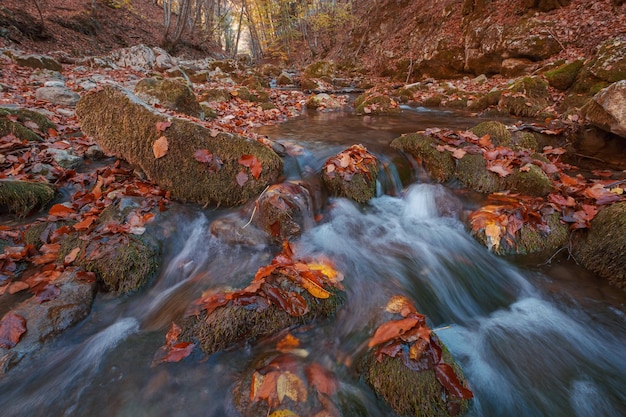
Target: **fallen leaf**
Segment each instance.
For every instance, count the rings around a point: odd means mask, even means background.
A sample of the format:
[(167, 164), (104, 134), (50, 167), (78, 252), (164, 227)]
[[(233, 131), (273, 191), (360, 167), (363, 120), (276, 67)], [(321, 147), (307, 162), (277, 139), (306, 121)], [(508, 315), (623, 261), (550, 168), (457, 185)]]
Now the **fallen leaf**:
[(450, 365), (444, 363), (440, 363), (434, 367), (436, 378), (446, 390), (454, 397), (465, 399), (469, 399), (473, 398), (473, 393), (461, 384), (456, 374)]
[(167, 121), (163, 122), (157, 122), (156, 125), (157, 131), (162, 132), (172, 125), (172, 122), (170, 121)]
[(81, 247), (76, 247), (70, 251), (68, 255), (65, 256), (64, 261), (64, 265), (66, 265), (66, 266), (72, 263), (77, 257), (77, 256), (81, 249), (79, 248)]
[(70, 215), (75, 213), (74, 209), (63, 204), (55, 204), (50, 208), (49, 213), (50, 215), (64, 218)]
[(31, 286), (27, 283), (22, 281), (16, 281), (9, 284), (7, 291), (10, 294), (14, 294), (29, 288)]
[(487, 236), (488, 240), (487, 244), (489, 249), (494, 248), (494, 250), (498, 250), (500, 243), (501, 236), (502, 232), (502, 229), (500, 225), (489, 221), (485, 228), (485, 235)]
[(74, 224), (73, 227), (76, 230), (85, 230), (89, 229), (89, 228), (97, 218), (97, 216), (88, 216), (78, 223)]
[(246, 182), (247, 182), (249, 178), (247, 174), (243, 171), (240, 171), (236, 176), (236, 180), (239, 185), (243, 187)]
[(382, 325), (378, 327), (374, 335), (368, 344), (368, 347), (372, 347), (383, 343), (398, 337), (418, 324), (419, 320), (417, 317), (409, 317), (399, 320), (395, 320), (383, 323)]
[(314, 362), (306, 366), (305, 373), (310, 385), (316, 389), (320, 393), (331, 396), (338, 390), (339, 384), (335, 375), (321, 365), (315, 362)]
[(153, 153), (156, 159), (157, 159), (161, 158), (167, 154), (168, 150), (168, 141), (166, 137), (162, 136), (156, 140), (153, 144), (152, 149), (153, 147)]
[(400, 314), (405, 317), (412, 313), (416, 313), (417, 311), (411, 302), (408, 298), (404, 296), (396, 295), (391, 298), (387, 304), (385, 310), (390, 313), (396, 314)]
[(25, 318), (12, 312), (8, 312), (0, 321), (0, 348), (11, 349), (18, 343), (21, 337), (27, 330)]
[(285, 397), (289, 398), (295, 402), (306, 402), (307, 398), (307, 388), (303, 381), (296, 375), (288, 371), (281, 373), (277, 380), (277, 385), (276, 387), (279, 403), (282, 403)]

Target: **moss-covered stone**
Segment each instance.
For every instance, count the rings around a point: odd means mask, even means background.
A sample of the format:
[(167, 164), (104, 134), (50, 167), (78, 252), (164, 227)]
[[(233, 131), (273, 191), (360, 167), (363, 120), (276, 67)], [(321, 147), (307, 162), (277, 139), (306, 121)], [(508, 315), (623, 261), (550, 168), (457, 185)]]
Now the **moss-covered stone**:
[[(322, 179), (330, 194), (334, 196), (349, 198), (359, 203), (365, 203), (376, 196), (376, 183), (378, 172), (377, 160), (375, 156), (371, 154), (361, 145), (354, 145), (334, 157), (328, 159), (322, 171)], [(349, 161), (346, 166), (342, 166), (342, 161)]]
[(300, 88), (305, 91), (311, 91), (319, 89), (319, 85), (315, 80), (308, 78), (304, 77), (306, 78), (302, 78), (300, 84)]
[[(540, 253), (550, 254), (554, 252), (567, 244), (569, 236), (569, 230), (568, 226), (560, 222), (560, 216), (555, 213), (547, 217), (546, 222), (546, 229), (542, 231), (533, 226), (525, 223), (510, 242), (505, 239), (501, 239), (500, 244), (496, 246), (492, 246), (493, 252), (499, 255), (524, 255)], [(487, 237), (483, 231), (472, 232), (473, 236), (486, 247), (490, 247)]]
[(452, 176), (455, 170), (455, 163), (453, 158), (449, 152), (441, 152), (436, 149), (438, 143), (435, 138), (418, 133), (412, 134), (405, 134), (393, 140), (390, 146), (395, 149), (398, 149), (413, 156), (415, 158), (422, 162), (424, 168), (434, 180), (441, 182), (448, 181)]
[(574, 240), (574, 256), (582, 265), (609, 280), (609, 282), (619, 288), (626, 289), (626, 243), (626, 202), (619, 202), (602, 208), (592, 221), (590, 229), (582, 239)]
[(14, 214), (18, 217), (25, 217), (34, 210), (43, 208), (51, 201), (55, 194), (54, 188), (48, 184), (39, 182), (33, 182), (5, 179), (0, 179), (0, 209), (4, 209)]
[(498, 104), (500, 108), (513, 115), (524, 117), (534, 117), (548, 105), (547, 99), (548, 93), (548, 83), (538, 77), (523, 77), (515, 82), (511, 87), (503, 91), (502, 95)]
[[(197, 342), (199, 347), (208, 355), (231, 347), (236, 344), (243, 342), (252, 342), (259, 338), (275, 334), (284, 329), (296, 326), (308, 324), (315, 320), (326, 319), (334, 316), (338, 308), (343, 302), (343, 294), (333, 290), (330, 297), (323, 299), (314, 297), (301, 288), (300, 294), (305, 300), (309, 310), (305, 314), (298, 316), (291, 315), (279, 306), (272, 304), (264, 308), (251, 308), (251, 306), (227, 305), (219, 307), (209, 314), (204, 310), (198, 315), (184, 318), (181, 323), (182, 333), (179, 340), (188, 340)], [(282, 280), (289, 281), (286, 277)]]
[(27, 67), (39, 69), (45, 69), (53, 71), (61, 72), (63, 70), (62, 65), (53, 58), (49, 56), (41, 55), (14, 55), (13, 58), (17, 65)]
[[(28, 141), (34, 141), (38, 142), (43, 141), (42, 137), (29, 128), (28, 129), (23, 123), (32, 123), (36, 124), (37, 128), (40, 132), (46, 132), (52, 128), (56, 128), (56, 125), (39, 112), (26, 109), (13, 109), (0, 107), (0, 137), (10, 134), (14, 134), (17, 138)], [(10, 120), (16, 117), (17, 121)]]
[(305, 68), (304, 73), (307, 77), (314, 78), (319, 78), (328, 76), (332, 76), (335, 70), (335, 66), (333, 62), (329, 61), (320, 60), (312, 63)]
[(510, 147), (512, 143), (511, 139), (512, 137), (511, 133), (504, 124), (496, 121), (489, 121), (485, 122), (482, 122), (469, 130), (478, 137), (482, 137), (486, 135), (489, 135), (492, 143), (496, 146), (501, 146)]
[(269, 94), (263, 90), (259, 91), (252, 92), (246, 87), (240, 87), (231, 94), (236, 97), (240, 98), (241, 100), (253, 102), (268, 102), (269, 98)]
[[(444, 417), (457, 416), (466, 412), (469, 406), (469, 401), (447, 395), (443, 387), (438, 381), (433, 369), (428, 369), (421, 371), (414, 371), (405, 366), (400, 355), (393, 358), (383, 355), (382, 360), (378, 361), (375, 355), (370, 352), (361, 359), (358, 366), (364, 380), (398, 415), (416, 417)], [(452, 367), (460, 380), (464, 382), (462, 371), (444, 345), (443, 350), (443, 360)]]
[(584, 60), (577, 60), (572, 62), (564, 64), (554, 69), (545, 72), (544, 74), (550, 86), (560, 90), (564, 91), (572, 86), (584, 64)]
[(614, 82), (626, 79), (626, 35), (620, 35), (620, 36), (606, 40), (600, 47), (595, 57), (588, 67), (590, 72), (595, 76), (602, 80), (609, 82)]
[[(275, 182), (282, 172), (283, 161), (274, 151), (256, 141), (233, 134), (221, 133), (215, 136), (205, 127), (187, 120), (167, 117), (157, 112), (137, 99), (127, 91), (108, 85), (101, 91), (83, 96), (76, 110), (84, 132), (94, 137), (100, 146), (106, 153), (115, 155), (142, 169), (148, 178), (166, 190), (170, 190), (173, 198), (183, 201), (190, 201), (205, 205), (210, 204), (233, 206), (241, 204), (257, 196), (269, 185)], [(248, 168), (238, 162), (243, 155), (251, 155), (257, 158), (262, 169), (257, 179)], [(153, 149), (154, 142), (162, 136), (167, 137), (168, 149), (164, 156), (156, 158)], [(194, 155), (199, 150), (205, 150), (211, 153), (212, 163), (199, 162)], [(157, 122), (171, 121), (171, 125), (163, 133), (157, 129)]]
[(135, 94), (148, 103), (152, 104), (156, 102), (160, 103), (163, 107), (198, 118), (202, 117), (202, 109), (195, 96), (192, 90), (185, 80), (181, 78), (171, 78), (154, 77), (141, 80), (135, 87)]
[(355, 108), (355, 114), (359, 115), (372, 114), (376, 115), (379, 114), (394, 114), (400, 112), (399, 104), (392, 98), (386, 94), (375, 92), (367, 92), (357, 97), (354, 104)]
[(231, 99), (231, 95), (229, 91), (225, 89), (209, 89), (205, 91), (200, 95), (200, 101), (215, 102), (219, 102), (228, 101)]
[(512, 148), (516, 150), (525, 150), (538, 151), (540, 148), (537, 139), (533, 133), (524, 131), (515, 131), (511, 136)]
[(294, 84), (294, 82), (290, 75), (284, 72), (283, 72), (277, 77), (276, 81), (277, 85), (281, 86), (292, 85)]

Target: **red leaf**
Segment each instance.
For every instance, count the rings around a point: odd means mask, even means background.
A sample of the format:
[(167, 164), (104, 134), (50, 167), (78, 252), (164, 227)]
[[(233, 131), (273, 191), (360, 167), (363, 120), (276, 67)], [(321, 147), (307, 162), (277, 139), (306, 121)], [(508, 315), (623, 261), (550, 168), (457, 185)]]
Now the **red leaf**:
[(23, 317), (13, 313), (14, 312), (8, 312), (0, 321), (0, 348), (10, 349), (18, 343), (21, 337), (26, 331), (26, 321)]
[(247, 182), (249, 178), (247, 174), (244, 172), (242, 171), (238, 173), (236, 177), (236, 180), (239, 185), (243, 187), (246, 182)]
[(261, 173), (262, 169), (262, 165), (260, 161), (255, 157), (257, 156), (245, 154), (240, 157), (238, 163), (244, 166), (249, 167), (252, 174), (255, 179), (258, 179)]
[(469, 399), (473, 398), (473, 392), (462, 385), (454, 371), (450, 365), (444, 363), (440, 363), (434, 367), (436, 378), (446, 390), (454, 397), (465, 399)]
[(333, 373), (314, 361), (305, 368), (305, 373), (310, 385), (317, 389), (318, 392), (324, 394), (331, 396), (338, 390), (338, 383), (337, 379)]
[(306, 300), (300, 295), (294, 292), (288, 292), (276, 287), (268, 286), (264, 289), (269, 300), (273, 303), (277, 305), (283, 310), (292, 316), (301, 316), (305, 314), (309, 311)]
[(199, 149), (194, 153), (194, 157), (198, 162), (205, 163), (210, 163), (213, 159), (213, 155), (209, 150), (205, 149)]

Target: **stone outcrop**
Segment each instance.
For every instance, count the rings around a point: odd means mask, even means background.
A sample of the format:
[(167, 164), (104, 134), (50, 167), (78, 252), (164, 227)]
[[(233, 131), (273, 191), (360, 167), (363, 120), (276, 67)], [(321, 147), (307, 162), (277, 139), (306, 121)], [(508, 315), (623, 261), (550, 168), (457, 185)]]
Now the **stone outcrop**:
[(587, 103), (583, 109), (587, 122), (604, 130), (625, 138), (626, 138), (626, 80), (621, 80), (600, 91)]
[[(239, 205), (257, 196), (269, 185), (273, 184), (282, 172), (283, 161), (274, 151), (256, 141), (234, 134), (212, 132), (200, 125), (184, 119), (170, 118), (154, 110), (131, 93), (118, 87), (108, 86), (101, 91), (85, 95), (78, 104), (76, 111), (84, 132), (94, 137), (104, 152), (121, 158), (142, 169), (149, 179), (170, 192), (173, 198), (183, 201), (226, 206)], [(172, 123), (164, 130), (159, 130), (157, 123)]]

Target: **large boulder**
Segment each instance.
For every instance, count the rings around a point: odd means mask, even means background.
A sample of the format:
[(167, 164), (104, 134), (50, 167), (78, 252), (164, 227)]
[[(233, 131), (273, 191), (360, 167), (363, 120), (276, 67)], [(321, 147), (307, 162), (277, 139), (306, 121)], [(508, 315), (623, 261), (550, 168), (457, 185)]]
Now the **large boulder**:
[(574, 242), (573, 252), (576, 259), (585, 267), (608, 279), (610, 283), (622, 289), (626, 289), (626, 246), (626, 203), (624, 201), (602, 208), (591, 222), (591, 227), (584, 238)]
[(36, 209), (44, 208), (53, 198), (55, 194), (54, 188), (47, 183), (22, 181), (6, 179), (0, 179), (0, 213), (7, 211), (13, 213), (18, 217), (24, 217), (31, 213)]
[(130, 67), (139, 68), (147, 70), (163, 70), (171, 68), (177, 65), (176, 59), (170, 56), (164, 49), (157, 47), (151, 47), (144, 45), (138, 45), (117, 50), (110, 54), (108, 60), (118, 67)]
[(154, 104), (158, 103), (166, 108), (198, 118), (202, 118), (203, 112), (191, 88), (183, 78), (172, 78), (153, 77), (143, 79), (136, 85), (134, 91), (136, 95), (149, 104)]
[[(44, 139), (39, 135), (46, 132), (51, 128), (56, 128), (56, 125), (53, 123), (42, 114), (38, 112), (26, 109), (17, 109), (0, 107), (0, 137), (12, 134), (21, 140), (41, 142)], [(35, 132), (36, 130), (39, 134)]]
[(149, 179), (170, 192), (173, 198), (183, 201), (226, 206), (239, 205), (257, 196), (269, 185), (275, 182), (282, 172), (283, 162), (275, 152), (258, 142), (241, 136), (225, 133), (216, 133), (198, 124), (183, 119), (167, 117), (154, 110), (131, 93), (119, 87), (108, 86), (100, 91), (85, 95), (78, 104), (76, 112), (84, 132), (94, 137), (102, 149), (107, 153), (115, 155), (142, 169)]
[(376, 183), (378, 171), (377, 160), (375, 156), (368, 152), (366, 148), (361, 145), (354, 145), (327, 160), (322, 170), (322, 177), (324, 184), (329, 191), (331, 195), (348, 198), (360, 203), (366, 203), (372, 198), (376, 196)]
[(504, 111), (513, 115), (523, 117), (535, 117), (548, 106), (548, 83), (539, 77), (533, 76), (529, 76), (518, 79), (512, 86), (503, 91), (498, 106)]
[(626, 80), (621, 80), (598, 92), (583, 108), (587, 121), (592, 124), (604, 130), (626, 138)]
[(13, 55), (13, 58), (17, 65), (27, 67), (39, 69), (44, 69), (59, 72), (63, 70), (62, 65), (53, 58), (49, 56), (43, 55)]

